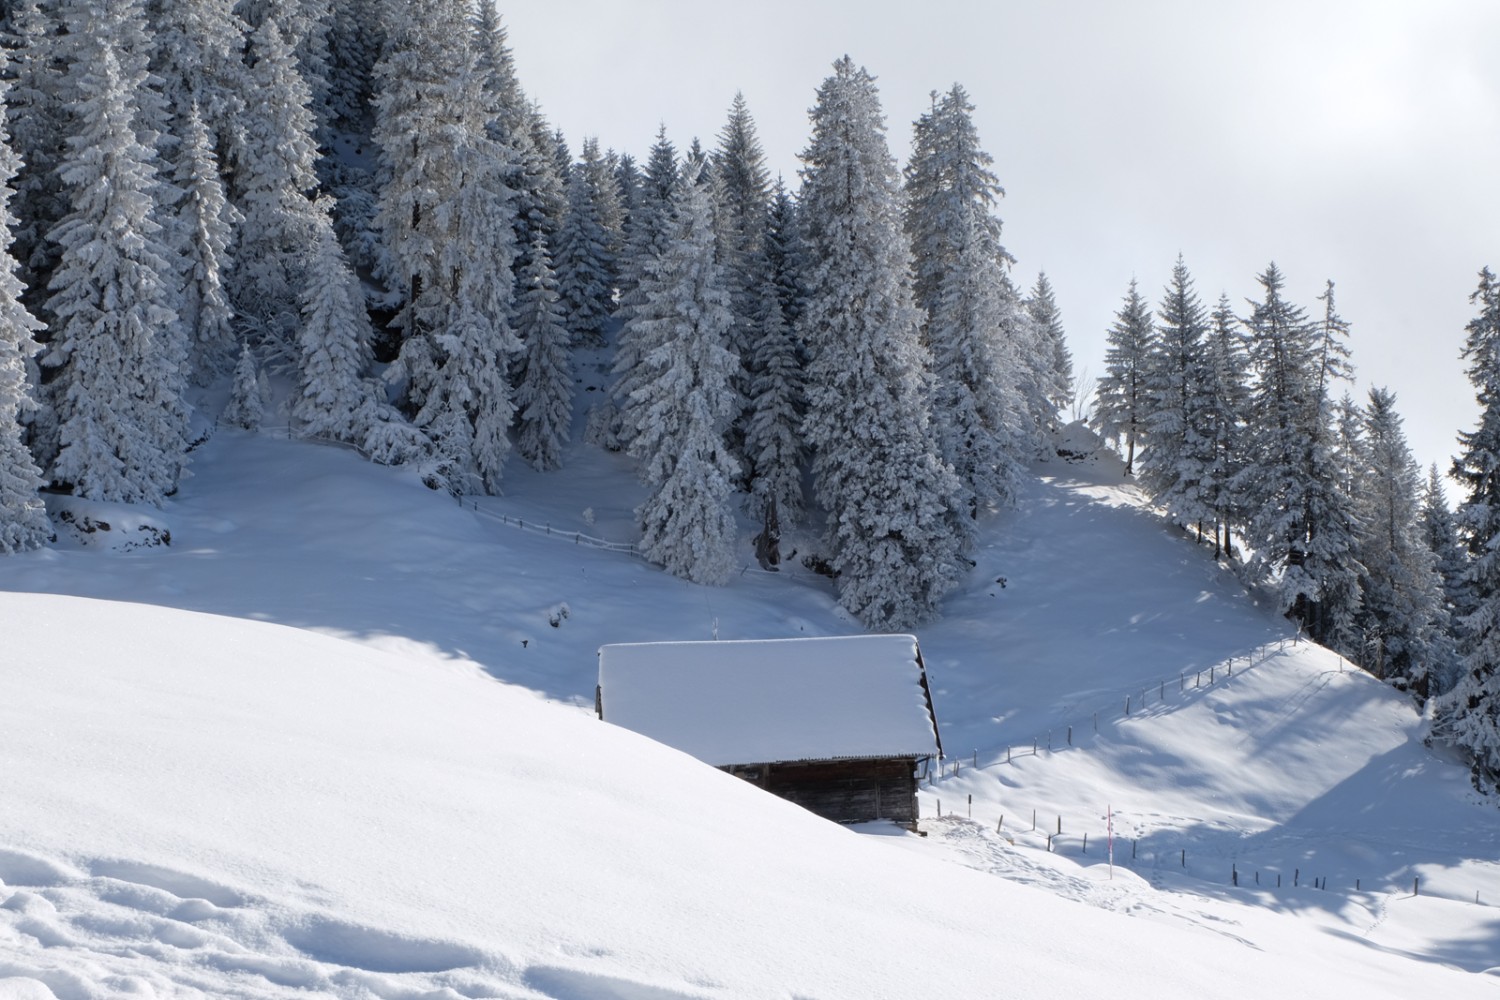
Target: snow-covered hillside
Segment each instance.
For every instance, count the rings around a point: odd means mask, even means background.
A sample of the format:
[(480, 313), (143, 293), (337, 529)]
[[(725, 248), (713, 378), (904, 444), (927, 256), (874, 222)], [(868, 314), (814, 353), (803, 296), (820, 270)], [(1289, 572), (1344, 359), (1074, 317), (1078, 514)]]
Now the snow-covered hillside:
[[(610, 642), (857, 633), (824, 580), (794, 566), (780, 575), (748, 567), (725, 588), (697, 588), (574, 534), (628, 543), (637, 491), (620, 459), (578, 446), (561, 474), (508, 470), (508, 497), (458, 503), (342, 450), (223, 430), (202, 447), (180, 496), (146, 518), (172, 533), (169, 548), (123, 548), (100, 532), (0, 563), (4, 692), (0, 704), (0, 997), (271, 996), (576, 998), (986, 996), (1492, 996), (1500, 963), (1500, 813), (1471, 795), (1464, 771), (1421, 745), (1422, 723), (1401, 696), (1293, 636), (1190, 543), (1148, 514), (1108, 466), (1056, 464), (1039, 469), (1017, 510), (988, 522), (978, 567), (921, 638), (950, 762), (945, 776), (921, 789), (924, 839), (886, 828), (840, 829), (675, 752), (590, 718), (597, 646)], [(1114, 877), (1103, 844), (1113, 811)]]

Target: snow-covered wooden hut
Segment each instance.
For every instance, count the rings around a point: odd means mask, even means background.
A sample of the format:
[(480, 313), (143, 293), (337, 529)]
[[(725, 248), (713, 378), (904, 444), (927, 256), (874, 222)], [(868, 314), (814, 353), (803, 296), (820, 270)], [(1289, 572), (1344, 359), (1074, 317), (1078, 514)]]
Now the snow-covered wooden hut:
[(941, 754), (941, 742), (917, 638), (910, 635), (865, 635), (848, 637), (614, 644), (600, 647), (596, 707), (599, 717), (692, 755), (831, 820), (856, 823), (884, 818), (914, 825), (918, 772)]

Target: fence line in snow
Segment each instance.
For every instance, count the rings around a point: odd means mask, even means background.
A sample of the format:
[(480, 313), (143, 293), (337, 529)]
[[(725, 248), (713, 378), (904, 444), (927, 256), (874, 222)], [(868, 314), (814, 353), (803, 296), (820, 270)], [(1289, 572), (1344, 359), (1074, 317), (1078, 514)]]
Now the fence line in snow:
[[(482, 509), (475, 500), (470, 500), (468, 508), (481, 517), (528, 532), (575, 544), (603, 550), (623, 553), (644, 559), (635, 543), (611, 541), (574, 531), (553, 530), (549, 522), (528, 521), (522, 518)], [(464, 497), (458, 497), (460, 505), (464, 505)]]
[[(1078, 832), (1059, 814), (1041, 814), (1035, 809), (1017, 814), (1000, 814), (994, 831), (1013, 843), (1018, 836), (1034, 835), (1038, 847), (1044, 839), (1048, 853), (1064, 853), (1071, 849), (1082, 855), (1091, 855), (1090, 843), (1092, 831), (1093, 856), (1104, 858), (1112, 856), (1112, 863), (1131, 871), (1179, 871), (1208, 880), (1210, 876), (1197, 872), (1203, 864), (1184, 847), (1152, 850), (1147, 860), (1139, 851), (1139, 839), (1115, 836), (1112, 853), (1107, 829)], [(1305, 857), (1292, 867), (1243, 865), (1243, 858), (1230, 857), (1228, 871), (1223, 871), (1224, 857), (1216, 855), (1213, 861), (1226, 885), (1249, 889), (1311, 889), (1330, 892), (1329, 876), (1312, 874), (1315, 863)], [(1412, 874), (1408, 892), (1406, 881), (1393, 881), (1390, 876), (1373, 880), (1356, 877), (1335, 883), (1332, 890), (1359, 894), (1415, 897), (1419, 895), (1482, 906), (1492, 906), (1476, 888), (1472, 897), (1433, 889), (1430, 882), (1423, 886), (1420, 876)], [(944, 813), (941, 797), (932, 798), (937, 819), (972, 821), (972, 795), (967, 795), (967, 815), (954, 808)], [(1013, 836), (1005, 835), (1006, 816), (1011, 816)], [(918, 812), (920, 821), (921, 799), (919, 795)]]
[[(1012, 763), (1018, 758), (1041, 755), (1044, 748), (1048, 753), (1079, 747), (1074, 736), (1091, 732), (1097, 734), (1101, 724), (1118, 723), (1139, 715), (1144, 710), (1162, 705), (1168, 700), (1172, 689), (1184, 697), (1188, 690), (1198, 690), (1231, 680), (1237, 672), (1244, 673), (1302, 641), (1300, 635), (1296, 638), (1276, 640), (1243, 657), (1230, 657), (1226, 662), (1195, 671), (1191, 682), (1184, 671), (1172, 679), (1161, 678), (1149, 684), (1130, 688), (1113, 706), (1094, 711), (1091, 716), (1049, 731), (1043, 736), (1035, 736), (1029, 744), (1007, 744), (1002, 755), (997, 750), (994, 758), (980, 765), (977, 748), (967, 758), (957, 757), (943, 763), (929, 776), (929, 784), (962, 771), (964, 765), (977, 769)], [(1154, 703), (1149, 698), (1154, 692), (1157, 697)]]

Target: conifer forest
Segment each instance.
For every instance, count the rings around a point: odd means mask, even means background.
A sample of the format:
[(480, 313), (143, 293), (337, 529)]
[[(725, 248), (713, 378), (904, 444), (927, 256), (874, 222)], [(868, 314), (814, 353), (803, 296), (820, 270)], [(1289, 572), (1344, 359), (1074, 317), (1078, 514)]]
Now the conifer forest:
[[(874, 75), (845, 55), (808, 86), (811, 107), (798, 177), (772, 177), (748, 101), (730, 93), (718, 135), (673, 140), (666, 125), (628, 152), (566, 133), (526, 91), (493, 0), (2, 0), (0, 86), (6, 107), (0, 163), (0, 554), (48, 545), (47, 493), (161, 507), (189, 476), (195, 445), (218, 426), (273, 427), (417, 471), (428, 487), (460, 496), (500, 494), (512, 463), (557, 470), (572, 436), (628, 459), (648, 496), (636, 511), (640, 553), (669, 573), (700, 585), (726, 582), (747, 524), (762, 568), (793, 558), (831, 578), (841, 606), (870, 631), (906, 630), (933, 618), (971, 568), (976, 525), (1006, 509), (1069, 424), (1117, 449), (1128, 476), (1198, 548), (1267, 594), (1308, 635), (1432, 708), (1435, 736), (1466, 750), (1481, 787), (1500, 782), (1500, 278), (1479, 270), (1463, 357), (1482, 417), (1460, 433), (1451, 468), (1420, 468), (1409, 449), (1393, 392), (1351, 395), (1352, 353), (1331, 280), (1314, 302), (1293, 302), (1275, 262), (1231, 294), (1204, 297), (1181, 256), (1160, 289), (1131, 280), (1109, 330), (1106, 368), (1094, 381), (1077, 377), (1049, 277), (1017, 287), (999, 213), (1004, 188), (961, 83), (935, 93), (916, 122), (888, 122)], [(577, 399), (583, 365), (601, 369), (607, 391)], [(782, 534), (815, 536), (817, 551), (783, 552)], [(910, 131), (908, 162), (892, 154), (887, 129)]]

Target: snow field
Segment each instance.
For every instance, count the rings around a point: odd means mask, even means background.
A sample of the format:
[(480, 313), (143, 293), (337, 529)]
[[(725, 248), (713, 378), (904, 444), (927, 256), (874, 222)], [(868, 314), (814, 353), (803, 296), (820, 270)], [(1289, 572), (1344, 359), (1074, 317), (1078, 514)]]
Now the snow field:
[[(6, 692), (0, 714), (0, 997), (793, 997), (1108, 993), (1118, 997), (1490, 995), (1500, 955), (1493, 908), (1463, 900), (1497, 898), (1494, 806), (1473, 803), (1463, 772), (1421, 745), (1422, 722), (1399, 695), (1291, 637), (1185, 538), (1160, 526), (1103, 470), (1064, 466), (1028, 484), (1020, 509), (995, 520), (971, 582), (920, 635), (945, 745), (981, 761), (920, 791), (950, 812), (973, 793), (975, 820), (924, 818), (925, 838), (831, 826), (684, 756), (589, 718), (597, 648), (605, 642), (853, 633), (822, 580), (745, 572), (724, 588), (694, 588), (633, 559), (500, 525), (350, 453), (223, 430), (199, 451), (191, 484), (158, 516), (173, 531), (171, 547), (104, 554), (64, 544), (5, 562)], [(561, 474), (515, 476), (512, 495), (480, 503), (522, 518), (578, 511), (576, 529), (613, 539), (639, 495), (615, 457), (580, 448)], [(1144, 684), (1274, 648), (1252, 668), (1089, 731), (1071, 747), (1003, 761), (1005, 748), (1115, 705)], [(1228, 884), (1229, 866), (1329, 876), (1329, 890)], [(1117, 867), (1107, 879), (1099, 846), (1106, 807), (1115, 808)], [(1061, 814), (1066, 833), (1049, 855), (1042, 831)], [(1141, 840), (1134, 868), (1120, 858), (1126, 836)], [(1433, 894), (1400, 891), (1413, 872)]]

